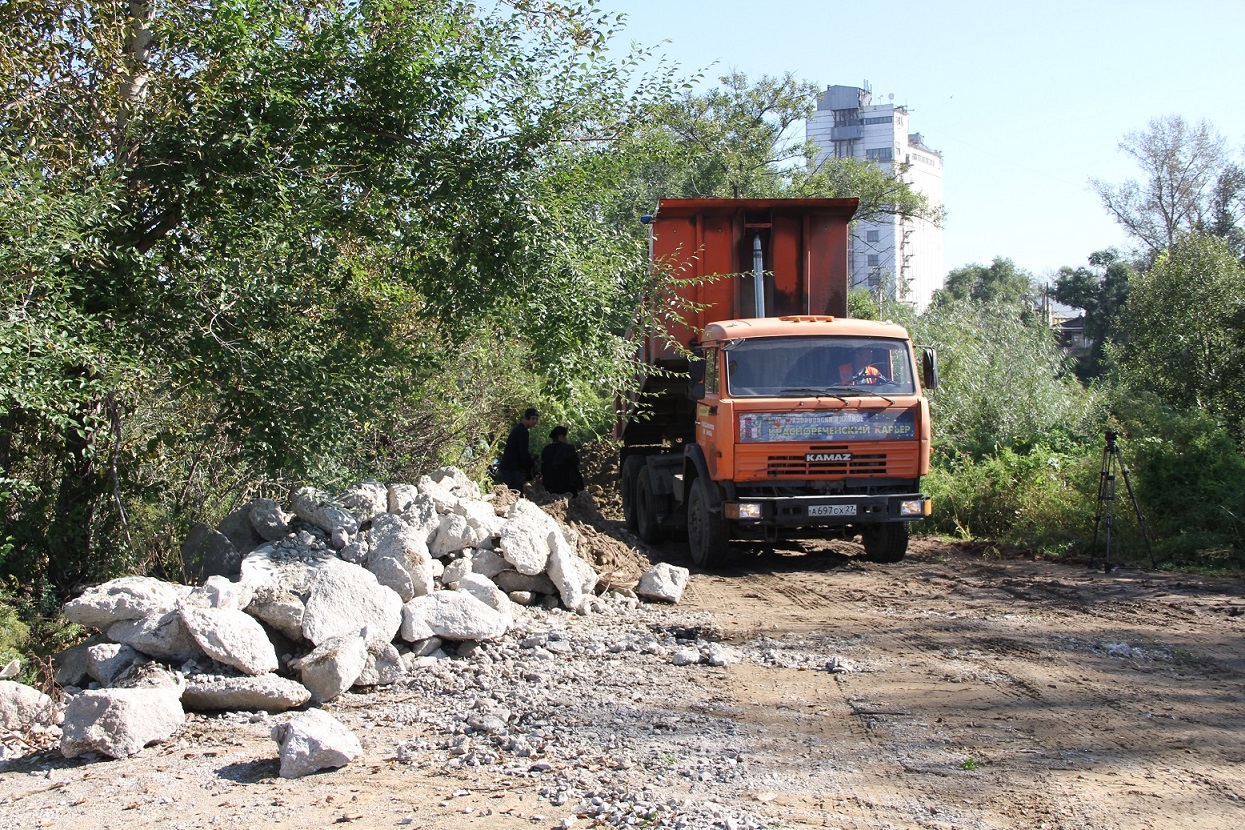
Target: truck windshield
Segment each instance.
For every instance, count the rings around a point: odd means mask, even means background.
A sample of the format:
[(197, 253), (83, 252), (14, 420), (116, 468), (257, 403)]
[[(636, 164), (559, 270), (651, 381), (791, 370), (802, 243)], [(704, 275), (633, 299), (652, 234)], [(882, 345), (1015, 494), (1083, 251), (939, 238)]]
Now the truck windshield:
[(901, 339), (835, 336), (817, 336), (763, 338), (734, 341), (723, 349), (729, 393), (735, 397), (784, 397), (884, 395), (915, 394), (915, 389), (909, 343)]

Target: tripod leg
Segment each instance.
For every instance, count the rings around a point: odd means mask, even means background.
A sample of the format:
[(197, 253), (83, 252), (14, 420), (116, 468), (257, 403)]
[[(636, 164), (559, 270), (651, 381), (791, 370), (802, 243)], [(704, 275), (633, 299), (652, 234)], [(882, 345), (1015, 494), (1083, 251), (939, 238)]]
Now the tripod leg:
[(1114, 513), (1115, 491), (1115, 477), (1112, 467), (1116, 459), (1115, 455), (1108, 450), (1107, 470), (1103, 473), (1105, 512), (1105, 554), (1103, 568), (1104, 573), (1112, 572), (1111, 553), (1111, 547)]
[(1128, 493), (1144, 539), (1150, 559), (1152, 569), (1157, 567), (1147, 522), (1140, 508), (1132, 486), (1128, 470), (1121, 457), (1120, 462), (1120, 468), (1126, 485), (1126, 489)]
[(1103, 513), (1104, 499), (1104, 491), (1109, 470), (1109, 450), (1104, 448), (1098, 489), (1095, 506), (1094, 527), (1093, 539), (1090, 549), (1090, 567), (1093, 568), (1096, 560), (1097, 542), (1101, 518)]

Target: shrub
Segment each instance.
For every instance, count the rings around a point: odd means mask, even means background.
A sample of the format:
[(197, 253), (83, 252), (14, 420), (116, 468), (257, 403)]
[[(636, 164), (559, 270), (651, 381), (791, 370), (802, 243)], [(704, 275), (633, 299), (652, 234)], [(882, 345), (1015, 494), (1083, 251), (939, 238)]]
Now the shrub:
[(29, 642), (30, 627), (19, 619), (17, 611), (6, 596), (0, 595), (0, 666), (16, 658), (21, 658)]
[(923, 486), (934, 501), (934, 513), (925, 528), (963, 538), (988, 538), (1057, 555), (1074, 550), (1091, 534), (1097, 483), (1097, 460), (1088, 446), (1080, 445), (1057, 450), (1041, 445), (1024, 450), (1006, 449), (979, 459), (967, 454), (939, 453)]
[(1227, 427), (1203, 410), (1175, 410), (1151, 396), (1137, 396), (1121, 404), (1132, 478), (1140, 506), (1155, 537), (1157, 557), (1172, 564), (1238, 568), (1245, 564), (1245, 459)]

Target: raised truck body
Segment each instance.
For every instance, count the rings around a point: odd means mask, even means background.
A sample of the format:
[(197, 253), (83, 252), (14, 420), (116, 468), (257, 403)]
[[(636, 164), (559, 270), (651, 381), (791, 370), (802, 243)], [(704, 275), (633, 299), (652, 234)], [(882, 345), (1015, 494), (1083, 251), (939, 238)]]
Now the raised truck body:
[(730, 540), (860, 535), (869, 559), (898, 562), (906, 553), (909, 523), (930, 514), (930, 501), (920, 491), (920, 477), (927, 473), (930, 454), (929, 406), (921, 387), (937, 385), (934, 352), (916, 353), (905, 329), (892, 323), (847, 318), (848, 227), (856, 199), (746, 200), (663, 200), (650, 222), (652, 262), (685, 280), (669, 307), (686, 309), (669, 330), (670, 339), (653, 336), (640, 345), (644, 362), (654, 368), (620, 417), (622, 496), (627, 523), (646, 541), (653, 542), (669, 532), (686, 530), (694, 562), (704, 566), (725, 553)]

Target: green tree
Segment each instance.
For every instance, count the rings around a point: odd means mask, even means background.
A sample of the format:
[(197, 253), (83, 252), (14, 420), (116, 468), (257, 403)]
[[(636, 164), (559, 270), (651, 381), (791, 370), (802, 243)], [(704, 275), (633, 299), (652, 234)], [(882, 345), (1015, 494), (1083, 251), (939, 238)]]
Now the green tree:
[(848, 298), (849, 316), (858, 319), (880, 319), (881, 313), (878, 302), (870, 291), (864, 288), (854, 288), (849, 291)]
[[(3, 391), (4, 536), (22, 537), (5, 568), (63, 592), (118, 567), (137, 564), (131, 521), (163, 498), (176, 516), (207, 469), (239, 471), (218, 488), (264, 478), (332, 474), (425, 428), (473, 447), (511, 416), (493, 394), (527, 386), (525, 378), (551, 377), (546, 395), (610, 382), (630, 286), (614, 266), (635, 248), (630, 236), (586, 231), (553, 190), (550, 167), (564, 146), (620, 133), (634, 111), (634, 72), (603, 57), (614, 24), (592, 7), (522, 2), (487, 13), (458, 0), (254, 4), (243, 0), (175, 5), (58, 2), (0, 5), (0, 166), (6, 182), (0, 232), (5, 317), (0, 354), (22, 383)], [(432, 408), (439, 425), (429, 427), (411, 414), (419, 404)]]
[(968, 300), (986, 303), (998, 302), (1033, 305), (1037, 296), (1037, 290), (1032, 275), (1016, 266), (1012, 260), (997, 256), (990, 265), (972, 264), (950, 271), (945, 279), (943, 288), (935, 291), (933, 299), (934, 304)]
[(668, 152), (682, 169), (676, 172), (679, 177), (668, 183), (687, 197), (778, 197), (791, 187), (791, 176), (799, 175), (805, 147), (798, 135), (817, 91), (810, 83), (798, 81), (789, 73), (781, 78), (763, 76), (753, 83), (742, 73), (736, 72), (720, 77), (721, 86), (702, 93), (687, 93), (681, 99), (659, 107), (654, 125), (672, 146)]
[(1085, 333), (1091, 344), (1090, 351), (1078, 365), (1078, 375), (1084, 379), (1102, 376), (1106, 367), (1105, 358), (1107, 344), (1119, 338), (1119, 317), (1127, 299), (1130, 281), (1135, 275), (1135, 270), (1114, 248), (1092, 253), (1088, 259), (1090, 267), (1073, 268), (1066, 266), (1060, 268), (1054, 286), (1053, 296), (1057, 301), (1083, 310), (1085, 314)]
[(1159, 256), (1151, 269), (1133, 278), (1122, 318), (1123, 341), (1114, 352), (1126, 382), (1134, 388), (1154, 393), (1161, 401), (1178, 410), (1201, 409), (1234, 426), (1238, 439), (1245, 437), (1245, 346), (1245, 270), (1223, 239), (1210, 236), (1193, 235), (1183, 239)]
[(1245, 167), (1240, 164), (1227, 164), (1217, 178), (1212, 194), (1211, 209), (1211, 221), (1207, 228), (1209, 232), (1224, 239), (1238, 258), (1245, 262), (1245, 227), (1241, 224), (1245, 216)]
[(1224, 140), (1206, 120), (1192, 124), (1177, 115), (1151, 119), (1146, 130), (1128, 133), (1120, 143), (1119, 148), (1135, 160), (1144, 175), (1142, 180), (1130, 180), (1118, 185), (1091, 178), (1091, 185), (1098, 194), (1104, 206), (1128, 234), (1144, 245), (1153, 256), (1172, 245), (1181, 234), (1207, 228), (1214, 220), (1213, 196), (1218, 178), (1224, 170), (1227, 161)]

